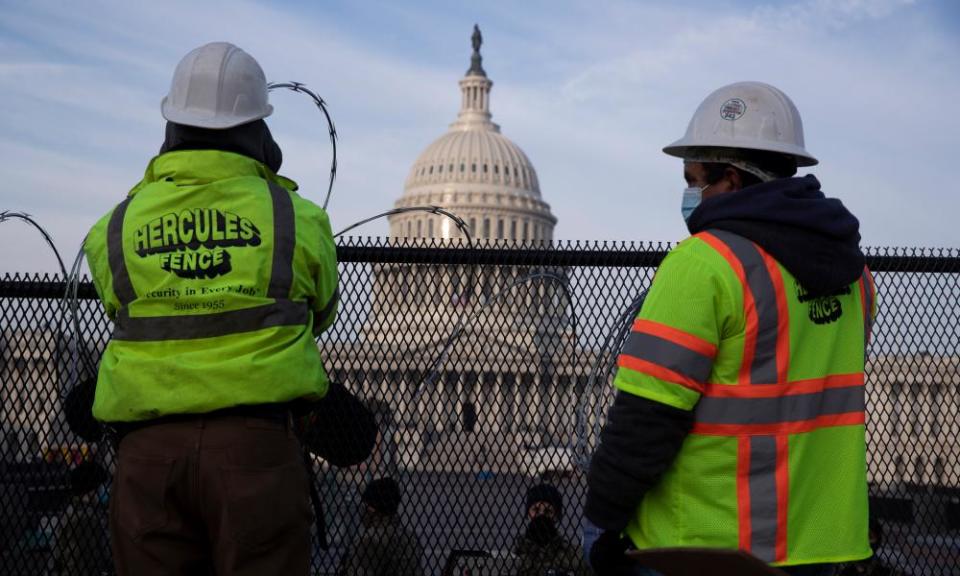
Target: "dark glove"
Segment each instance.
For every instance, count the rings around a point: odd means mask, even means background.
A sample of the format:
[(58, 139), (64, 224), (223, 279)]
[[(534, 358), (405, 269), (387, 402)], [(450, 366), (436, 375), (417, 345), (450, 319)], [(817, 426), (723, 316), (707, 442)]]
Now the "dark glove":
[(630, 547), (629, 541), (621, 537), (619, 532), (609, 530), (603, 532), (591, 547), (589, 554), (590, 564), (597, 576), (613, 576), (628, 573), (630, 566), (629, 561), (624, 554)]
[(362, 462), (370, 456), (374, 448), (378, 433), (378, 427), (374, 414), (342, 385), (331, 381), (326, 396), (317, 402), (302, 404), (294, 407), (298, 433), (306, 448), (313, 454), (322, 458), (337, 467), (353, 466)]
[(101, 440), (104, 432), (103, 426), (96, 420), (92, 414), (97, 378), (95, 376), (79, 383), (69, 392), (63, 402), (63, 409), (67, 423), (72, 432), (87, 442), (93, 443)]

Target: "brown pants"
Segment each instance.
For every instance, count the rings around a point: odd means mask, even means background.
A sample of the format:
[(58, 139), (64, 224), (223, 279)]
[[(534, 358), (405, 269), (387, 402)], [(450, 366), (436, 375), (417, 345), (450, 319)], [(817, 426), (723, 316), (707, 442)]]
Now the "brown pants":
[(121, 442), (111, 498), (110, 527), (114, 560), (119, 576), (188, 575), (305, 575), (309, 573), (311, 511), (309, 503), (307, 478), (298, 441), (283, 421), (241, 416), (198, 417), (183, 421), (155, 424), (128, 433)]

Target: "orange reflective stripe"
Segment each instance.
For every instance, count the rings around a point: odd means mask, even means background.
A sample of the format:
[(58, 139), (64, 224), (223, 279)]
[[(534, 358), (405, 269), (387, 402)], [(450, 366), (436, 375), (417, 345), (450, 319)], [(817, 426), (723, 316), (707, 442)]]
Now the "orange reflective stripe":
[(715, 424), (700, 422), (695, 423), (691, 431), (692, 434), (716, 436), (742, 436), (792, 434), (804, 433), (827, 427), (861, 425), (865, 424), (865, 416), (863, 411), (857, 411), (848, 413), (825, 415), (809, 420), (794, 422), (781, 422), (765, 424)]
[(777, 444), (776, 449), (776, 465), (775, 478), (777, 494), (777, 526), (775, 550), (775, 561), (782, 561), (786, 559), (787, 553), (787, 536), (789, 493), (789, 460), (788, 456), (789, 446), (789, 439), (785, 434), (776, 437)]
[(633, 332), (640, 332), (650, 334), (664, 339), (685, 347), (709, 358), (715, 358), (718, 350), (716, 345), (708, 341), (696, 336), (670, 326), (657, 322), (638, 318), (634, 321), (633, 328)]
[(761, 386), (741, 386), (710, 383), (706, 385), (703, 394), (708, 397), (753, 398), (768, 398), (818, 392), (825, 389), (858, 386), (864, 386), (864, 374), (860, 373), (850, 374), (833, 375), (821, 378), (789, 382), (781, 385)]
[(776, 345), (776, 359), (778, 382), (784, 382), (788, 379), (790, 350), (789, 327), (789, 311), (782, 273), (778, 264), (772, 257), (763, 250), (759, 250), (773, 285), (776, 295), (778, 318)]
[(618, 366), (649, 375), (662, 380), (680, 385), (702, 394), (704, 388), (704, 384), (696, 381), (684, 375), (654, 363), (631, 356), (625, 354), (621, 354), (618, 359)]
[(740, 281), (743, 288), (745, 319), (745, 334), (744, 353), (737, 383), (750, 385), (751, 381), (751, 368), (757, 339), (758, 325), (757, 313), (753, 295), (748, 284), (745, 271), (740, 261), (733, 253), (729, 247), (712, 233), (708, 232), (701, 232), (695, 236), (704, 241), (720, 254), (729, 264)]

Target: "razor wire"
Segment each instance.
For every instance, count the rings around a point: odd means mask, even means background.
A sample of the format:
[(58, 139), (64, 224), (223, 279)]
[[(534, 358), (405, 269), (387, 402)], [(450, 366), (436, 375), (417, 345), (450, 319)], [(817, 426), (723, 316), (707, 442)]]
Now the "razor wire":
[(316, 106), (323, 114), (327, 122), (328, 132), (332, 149), (332, 155), (328, 189), (322, 207), (325, 211), (327, 209), (336, 175), (337, 167), (337, 141), (338, 137), (334, 123), (327, 107), (327, 103), (317, 94), (308, 88), (302, 83), (294, 81), (286, 82), (272, 82), (267, 85), (268, 90), (281, 89), (287, 89), (296, 93), (304, 94), (311, 98)]
[(63, 277), (67, 278), (67, 271), (65, 267), (64, 262), (52, 238), (42, 226), (34, 220), (32, 216), (26, 213), (9, 210), (0, 211), (0, 223), (15, 219), (25, 222), (35, 228), (42, 236), (55, 255)]
[[(95, 373), (95, 364), (88, 355), (88, 351), (82, 344), (82, 338), (77, 301), (77, 295), (79, 287), (79, 270), (82, 264), (83, 248), (83, 242), (69, 272), (66, 267), (59, 250), (51, 236), (30, 214), (11, 210), (5, 210), (0, 213), (0, 223), (13, 220), (20, 220), (30, 225), (38, 231), (55, 256), (63, 278), (65, 282), (65, 288), (61, 303), (61, 309), (70, 313), (67, 322), (73, 329), (76, 341), (74, 346), (81, 361), (91, 373)], [(75, 361), (71, 367), (71, 373), (79, 378), (80, 372)], [(62, 332), (58, 330), (58, 338), (62, 336)]]
[[(584, 472), (589, 468), (591, 450), (589, 438), (598, 438), (602, 424), (602, 412), (606, 406), (603, 402), (589, 402), (590, 394), (601, 394), (597, 389), (597, 376), (602, 373), (601, 383), (605, 383), (616, 366), (617, 353), (630, 333), (633, 321), (640, 312), (648, 292), (644, 290), (626, 307), (616, 319), (613, 326), (606, 336), (602, 345), (599, 349), (586, 384), (586, 392), (580, 397), (577, 412), (576, 441), (575, 452), (578, 456), (578, 464)], [(595, 410), (589, 411), (588, 405), (593, 405)], [(589, 434), (587, 428), (592, 424)], [(603, 362), (603, 371), (599, 369)]]
[(430, 205), (428, 206), (417, 206), (392, 209), (361, 220), (350, 225), (334, 235), (334, 238), (339, 237), (352, 230), (366, 224), (382, 218), (404, 213), (421, 211), (444, 216), (453, 220), (458, 229), (464, 234), (467, 239), (468, 247), (473, 249), (473, 241), (469, 227), (465, 221), (454, 213), (436, 205)]

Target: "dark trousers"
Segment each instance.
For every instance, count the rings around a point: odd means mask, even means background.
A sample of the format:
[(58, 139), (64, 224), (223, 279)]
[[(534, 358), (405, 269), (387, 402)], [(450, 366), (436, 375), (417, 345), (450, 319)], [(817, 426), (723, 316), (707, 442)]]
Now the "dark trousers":
[(307, 575), (310, 567), (310, 528), (312, 521), (307, 479), (299, 444), (289, 425), (289, 419), (236, 416), (200, 416), (138, 428), (126, 434), (120, 443), (118, 464), (111, 497), (110, 526), (112, 551), (119, 576), (188, 575), (249, 576), (269, 574)]

